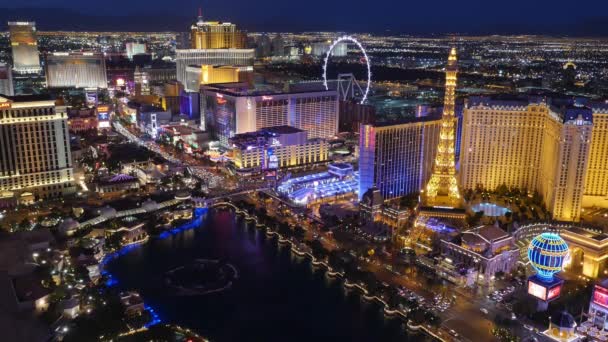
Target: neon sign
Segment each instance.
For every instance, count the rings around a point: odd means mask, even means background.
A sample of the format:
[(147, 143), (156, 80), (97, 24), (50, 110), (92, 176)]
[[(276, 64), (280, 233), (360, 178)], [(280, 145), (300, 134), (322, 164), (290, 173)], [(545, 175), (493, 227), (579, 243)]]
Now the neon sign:
[(550, 289), (547, 296), (547, 300), (550, 300), (559, 297), (559, 296), (561, 293), (561, 286), (557, 286)]
[(608, 308), (608, 290), (598, 286), (596, 286), (593, 295), (593, 303), (597, 304), (604, 307)]

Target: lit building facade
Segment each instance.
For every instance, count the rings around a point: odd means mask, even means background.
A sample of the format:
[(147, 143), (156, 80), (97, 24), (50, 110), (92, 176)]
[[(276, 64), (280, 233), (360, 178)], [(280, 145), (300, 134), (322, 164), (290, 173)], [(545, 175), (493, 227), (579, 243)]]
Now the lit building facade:
[(176, 52), (176, 58), (177, 80), (183, 84), (185, 84), (187, 77), (187, 67), (191, 65), (219, 65), (242, 66), (253, 66), (255, 55), (255, 51), (252, 49), (186, 49), (182, 50), (178, 49)]
[(516, 268), (519, 257), (519, 250), (515, 247), (513, 237), (501, 229), (494, 226), (481, 226), (462, 233), (460, 245), (443, 239), (441, 242), (441, 252), (448, 263), (443, 267), (439, 267), (439, 274), (447, 278), (454, 277), (451, 271), (453, 266), (454, 269), (469, 269), (470, 276), (468, 280), (484, 284), (492, 282), (497, 272), (508, 273)]
[(441, 120), (433, 117), (422, 117), (405, 123), (389, 125), (361, 125), (360, 131), (359, 160), (360, 184), (359, 191), (360, 197), (374, 186), (379, 190), (385, 201), (391, 199), (414, 193), (418, 193), (430, 177), (441, 130)]
[[(326, 55), (332, 43), (330, 42), (317, 42), (312, 44), (311, 52), (315, 56), (321, 57)], [(332, 56), (337, 57), (343, 57), (347, 56), (347, 50), (348, 46), (345, 42), (340, 42), (335, 45), (332, 52)]]
[(0, 191), (7, 191), (19, 196), (30, 194), (40, 199), (61, 196), (75, 191), (71, 154), (68, 131), (67, 114), (55, 107), (55, 101), (35, 96), (18, 96), (16, 97), (0, 97)]
[(138, 67), (135, 68), (134, 74), (135, 92), (136, 96), (145, 95), (150, 95), (150, 77), (149, 73), (145, 70), (143, 70)]
[(375, 120), (375, 108), (373, 105), (363, 104), (353, 100), (342, 100), (340, 103), (339, 132), (357, 132), (361, 124), (374, 124)]
[(566, 267), (577, 273), (582, 273), (585, 277), (595, 278), (606, 275), (608, 269), (607, 265), (608, 257), (608, 235), (598, 231), (581, 227), (569, 226), (571, 227), (562, 228), (559, 235), (567, 242), (570, 247), (570, 255), (571, 261)]
[(4, 95), (13, 96), (14, 94), (14, 89), (12, 75), (12, 70), (8, 65), (4, 64), (0, 64), (0, 94)]
[(140, 131), (144, 132), (154, 139), (158, 137), (160, 127), (167, 124), (171, 122), (172, 115), (170, 111), (158, 107), (152, 106), (143, 106), (138, 110), (137, 117), (137, 124), (139, 127)]
[[(553, 215), (554, 219), (565, 221), (579, 221), (584, 194), (587, 190), (586, 184), (590, 154), (594, 147), (592, 140), (594, 114), (589, 107), (572, 106), (556, 109), (541, 99), (511, 100), (506, 101), (483, 98), (470, 98), (466, 105), (464, 113), (464, 124), (461, 151), (461, 186), (466, 189), (474, 189), (480, 187), (492, 190), (503, 184), (510, 188), (517, 188), (538, 191), (543, 197), (548, 209)], [(599, 142), (603, 134), (600, 128), (597, 133)], [(596, 159), (595, 166), (607, 163)], [(594, 149), (601, 151), (603, 147), (596, 145)], [(593, 183), (596, 190), (598, 183)]]
[(241, 172), (257, 172), (267, 169), (288, 168), (304, 166), (326, 162), (329, 160), (329, 143), (323, 139), (308, 139), (308, 132), (289, 126), (279, 126), (266, 128), (252, 133), (239, 134), (230, 139), (233, 153), (233, 162), (237, 170)]
[(104, 54), (97, 52), (55, 52), (46, 55), (46, 68), (47, 84), (49, 88), (60, 87), (91, 88), (107, 88), (108, 82)]
[(587, 322), (591, 325), (583, 325), (583, 332), (592, 332), (589, 328), (593, 325), (601, 331), (608, 330), (608, 279), (603, 279), (595, 284), (592, 296), (590, 301), (588, 315), (589, 318)]
[(245, 33), (238, 30), (236, 25), (228, 22), (210, 21), (204, 21), (200, 9), (197, 21), (194, 25), (191, 26), (191, 49), (241, 49), (245, 48), (247, 37)]
[(36, 27), (35, 22), (8, 22), (9, 30), (10, 40), (12, 51), (14, 73), (24, 74), (31, 73), (38, 73), (41, 71), (40, 60), (37, 43)]
[(147, 52), (146, 44), (145, 43), (133, 42), (126, 42), (125, 47), (126, 53), (129, 60), (133, 60), (133, 56), (139, 54), (143, 54)]
[(589, 157), (585, 185), (585, 191), (583, 195), (583, 207), (594, 207), (608, 208), (608, 156), (608, 127), (608, 103), (590, 103), (589, 106), (593, 112), (593, 125), (590, 149), (589, 150)]
[(351, 198), (356, 195), (358, 182), (358, 173), (353, 171), (353, 165), (342, 163), (333, 163), (328, 166), (328, 170), (324, 172), (309, 174), (303, 176), (290, 178), (280, 184), (277, 188), (277, 192), (285, 196), (295, 204), (308, 206), (315, 203), (333, 202), (339, 198)]
[(68, 109), (67, 113), (68, 117), (68, 125), (70, 133), (80, 133), (84, 132), (97, 130), (99, 124), (98, 122), (97, 111), (93, 108), (87, 108), (85, 109)]
[(200, 85), (220, 83), (231, 83), (240, 81), (240, 72), (243, 68), (245, 73), (249, 67), (224, 66), (202, 65), (198, 66), (196, 65), (186, 66), (186, 81), (184, 85), (186, 90), (198, 92), (200, 89)]
[(291, 126), (306, 131), (309, 138), (317, 138), (328, 139), (334, 137), (338, 129), (338, 96), (336, 91), (324, 91), (300, 93), (269, 92), (261, 92), (251, 91), (241, 84), (223, 84), (225, 85), (201, 86), (201, 115), (205, 115), (205, 126), (224, 147), (229, 147), (229, 139), (236, 134), (252, 132), (268, 127), (279, 126)]

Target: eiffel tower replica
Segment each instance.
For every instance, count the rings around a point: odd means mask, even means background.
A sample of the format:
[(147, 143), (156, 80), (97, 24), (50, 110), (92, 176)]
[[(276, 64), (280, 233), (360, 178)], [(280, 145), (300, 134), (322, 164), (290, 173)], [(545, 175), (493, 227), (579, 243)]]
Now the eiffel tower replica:
[(462, 199), (459, 192), (458, 184), (455, 165), (455, 140), (457, 128), (457, 120), (455, 116), (455, 94), (458, 70), (456, 49), (452, 48), (449, 55), (446, 70), (444, 105), (441, 122), (440, 135), (431, 177), (421, 195), (421, 204), (419, 216), (426, 216), (454, 220), (465, 220), (465, 212)]

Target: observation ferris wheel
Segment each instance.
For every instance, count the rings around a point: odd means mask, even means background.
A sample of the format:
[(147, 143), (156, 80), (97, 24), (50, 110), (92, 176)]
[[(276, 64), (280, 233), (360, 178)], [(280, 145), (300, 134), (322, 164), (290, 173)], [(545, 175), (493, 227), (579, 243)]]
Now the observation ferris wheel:
[[(362, 98), (360, 102), (362, 104), (366, 101), (369, 93), (371, 82), (371, 69), (370, 60), (366, 52), (366, 51), (358, 40), (351, 36), (342, 36), (335, 40), (330, 46), (324, 60), (323, 71), (322, 78), (323, 76), (323, 83), (326, 90), (329, 90), (327, 75), (328, 64), (332, 53), (337, 44), (345, 42), (355, 44), (362, 53), (366, 65), (367, 77), (365, 89), (362, 88), (352, 74), (340, 74), (338, 77), (338, 89), (339, 95), (342, 99), (347, 96), (348, 93), (354, 94), (354, 91), (357, 90), (362, 94)], [(344, 86), (343, 81), (348, 80), (348, 84)]]

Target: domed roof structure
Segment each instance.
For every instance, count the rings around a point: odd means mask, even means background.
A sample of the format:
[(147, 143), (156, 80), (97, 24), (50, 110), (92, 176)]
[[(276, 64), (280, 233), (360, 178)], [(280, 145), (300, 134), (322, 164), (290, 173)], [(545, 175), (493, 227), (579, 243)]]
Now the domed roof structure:
[(178, 200), (187, 200), (191, 198), (191, 194), (189, 191), (185, 190), (180, 190), (176, 192), (174, 197)]
[(573, 329), (576, 327), (576, 323), (574, 317), (566, 311), (562, 311), (556, 315), (551, 317), (551, 323), (555, 326), (564, 329)]
[(551, 281), (556, 273), (559, 273), (562, 269), (564, 261), (568, 253), (568, 246), (564, 240), (556, 233), (546, 232), (535, 237), (530, 243), (527, 254), (532, 266), (537, 272), (537, 276), (544, 281)]
[(75, 220), (71, 218), (66, 218), (66, 219), (62, 221), (58, 227), (59, 232), (60, 232), (65, 235), (71, 235), (76, 231), (77, 231), (80, 226), (80, 224)]
[(141, 208), (145, 210), (147, 212), (151, 212), (155, 211), (159, 209), (159, 204), (151, 199), (149, 199), (142, 203)]
[(109, 179), (108, 183), (114, 183), (127, 182), (135, 180), (136, 178), (132, 176), (125, 174), (118, 174)]
[(106, 219), (110, 219), (115, 217), (117, 213), (117, 211), (113, 208), (109, 206), (106, 206), (98, 210), (99, 214), (99, 215), (105, 217)]

